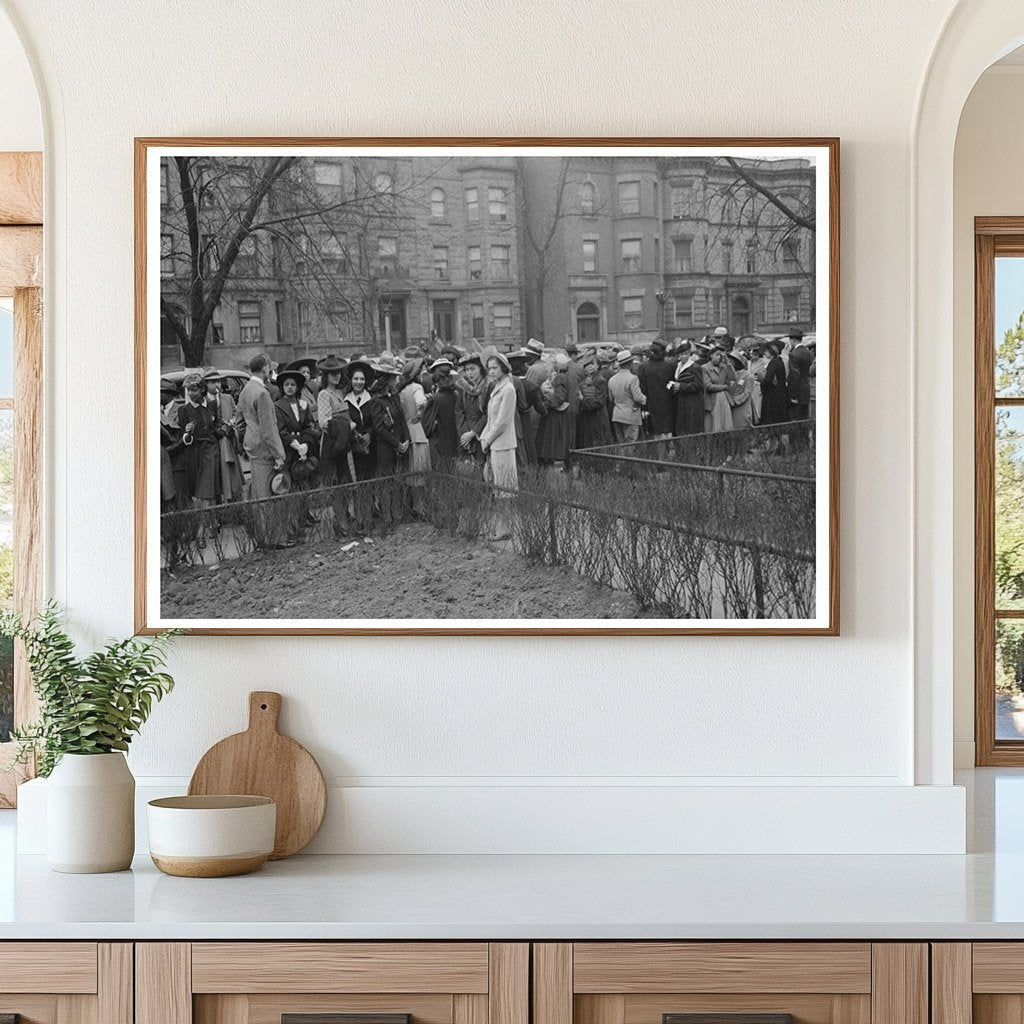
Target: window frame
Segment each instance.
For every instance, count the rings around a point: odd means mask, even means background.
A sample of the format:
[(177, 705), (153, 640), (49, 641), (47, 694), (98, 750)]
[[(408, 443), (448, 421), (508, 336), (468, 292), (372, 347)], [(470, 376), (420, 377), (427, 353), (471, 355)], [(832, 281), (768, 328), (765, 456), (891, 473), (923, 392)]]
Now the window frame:
[[(643, 273), (643, 239), (639, 237), (620, 238), (620, 274)], [(631, 245), (635, 243), (636, 251), (627, 255), (626, 250), (627, 243)]]
[(1024, 407), (1024, 397), (997, 398), (995, 376), (995, 260), (999, 257), (1024, 257), (1024, 217), (976, 217), (975, 222), (975, 764), (979, 767), (1024, 767), (1024, 740), (996, 740), (995, 718), (996, 706), (996, 620), (1024, 621), (1024, 609), (997, 609), (995, 598), (995, 418), (997, 408)]
[[(638, 179), (630, 179), (618, 182), (618, 200), (619, 214), (622, 216), (640, 216), (642, 208), (641, 193), (641, 181)], [(631, 197), (629, 201), (629, 210), (624, 199), (624, 188), (627, 186), (635, 186), (636, 190), (635, 199)], [(632, 209), (635, 200), (636, 208)]]

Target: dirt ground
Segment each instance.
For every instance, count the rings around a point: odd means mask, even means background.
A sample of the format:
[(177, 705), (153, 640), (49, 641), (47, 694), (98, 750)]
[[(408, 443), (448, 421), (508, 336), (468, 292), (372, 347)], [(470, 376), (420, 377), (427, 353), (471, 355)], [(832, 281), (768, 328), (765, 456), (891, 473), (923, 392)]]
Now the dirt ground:
[(347, 551), (340, 550), (352, 541), (331, 541), (271, 552), (261, 552), (215, 566), (180, 566), (162, 576), (161, 616), (166, 618), (207, 619), (233, 618), (284, 619), (323, 618), (401, 619), (406, 618), (637, 618), (641, 614), (630, 596), (584, 579), (562, 566), (531, 565), (502, 544), (490, 544), (451, 537), (423, 523), (406, 524), (387, 537), (361, 540)]

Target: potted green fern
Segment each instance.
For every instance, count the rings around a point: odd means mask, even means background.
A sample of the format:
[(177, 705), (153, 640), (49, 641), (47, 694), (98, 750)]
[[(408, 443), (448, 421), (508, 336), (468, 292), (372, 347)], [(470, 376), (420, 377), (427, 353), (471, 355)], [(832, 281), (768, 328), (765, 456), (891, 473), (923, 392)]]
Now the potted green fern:
[(34, 688), (40, 702), (39, 720), (11, 733), (17, 749), (14, 765), (35, 758), (38, 776), (47, 777), (47, 858), (52, 870), (75, 873), (116, 871), (129, 868), (134, 852), (134, 781), (124, 757), (132, 738), (151, 714), (153, 705), (173, 689), (173, 679), (162, 670), (173, 631), (149, 638), (131, 637), (79, 658), (62, 622), (58, 607), (51, 602), (35, 620), (25, 623), (13, 612), (0, 613), (0, 634), (23, 641)]

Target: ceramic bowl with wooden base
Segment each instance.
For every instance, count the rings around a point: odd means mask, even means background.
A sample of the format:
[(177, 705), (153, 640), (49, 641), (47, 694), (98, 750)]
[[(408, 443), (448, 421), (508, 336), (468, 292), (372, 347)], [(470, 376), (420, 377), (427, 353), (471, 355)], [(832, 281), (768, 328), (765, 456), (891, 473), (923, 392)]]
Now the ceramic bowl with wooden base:
[(248, 873), (260, 867), (272, 855), (275, 840), (276, 803), (268, 797), (244, 795), (205, 795), (162, 798), (148, 802), (147, 815), (151, 856), (156, 867), (167, 874), (186, 877), (224, 877)]

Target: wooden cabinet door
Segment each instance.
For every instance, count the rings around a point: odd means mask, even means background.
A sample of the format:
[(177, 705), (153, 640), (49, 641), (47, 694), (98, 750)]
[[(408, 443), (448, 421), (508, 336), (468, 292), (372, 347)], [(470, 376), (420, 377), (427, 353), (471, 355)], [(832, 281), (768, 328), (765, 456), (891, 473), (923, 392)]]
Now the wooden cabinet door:
[(440, 1024), (529, 1024), (529, 946), (523, 943), (419, 942), (385, 943), (217, 942), (209, 943), (141, 943), (136, 947), (137, 1024)]
[(926, 944), (739, 942), (609, 942), (605, 943), (538, 943), (533, 947), (533, 1024), (928, 1024), (928, 952)]
[(25, 1024), (132, 1024), (132, 947), (129, 943), (51, 942), (0, 942), (0, 1017)]
[(976, 942), (972, 943), (936, 943), (932, 945), (932, 995), (934, 1024), (1017, 1024), (1024, 1019), (1024, 942)]

